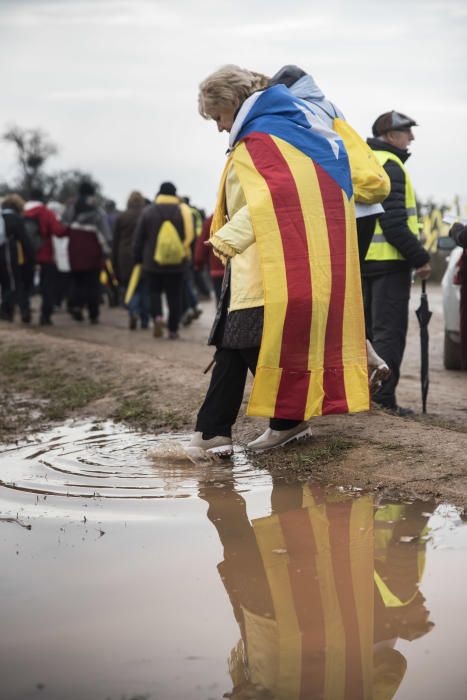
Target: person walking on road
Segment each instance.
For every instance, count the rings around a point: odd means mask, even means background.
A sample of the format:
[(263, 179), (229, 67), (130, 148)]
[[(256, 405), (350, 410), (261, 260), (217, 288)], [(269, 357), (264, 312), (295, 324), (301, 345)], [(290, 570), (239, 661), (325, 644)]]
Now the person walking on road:
[(459, 261), (455, 282), (460, 286), (460, 329), (461, 341), (460, 345), (461, 349), (461, 365), (462, 369), (467, 370), (467, 225), (458, 222), (453, 225), (449, 233), (457, 245), (465, 249)]
[(68, 225), (68, 234), (70, 238), (69, 249), (69, 255), (71, 271), (71, 297), (70, 301), (71, 315), (75, 320), (80, 322), (84, 321), (83, 310), (87, 307), (90, 323), (98, 324), (99, 314), (100, 290), (100, 273), (103, 267), (105, 257), (110, 255), (110, 232), (104, 210), (99, 207), (96, 197), (95, 187), (85, 180), (80, 186), (77, 200), (68, 207), (63, 216), (62, 221)]
[(408, 326), (408, 314), (412, 269), (425, 281), (431, 274), (430, 257), (420, 242), (417, 211), (414, 191), (405, 163), (410, 155), (408, 148), (414, 137), (412, 128), (417, 125), (413, 119), (399, 112), (392, 111), (380, 115), (372, 125), (373, 137), (368, 139), (368, 143), (389, 176), (391, 184), (390, 193), (383, 203), (384, 213), (378, 217), (371, 242), (362, 268), (363, 288), (367, 334), (377, 354), (383, 358), (391, 370), (390, 376), (373, 396), (375, 403), (402, 416), (412, 415), (413, 411), (398, 405), (396, 397)]
[(174, 340), (178, 338), (178, 332), (182, 310), (182, 296), (184, 276), (184, 266), (190, 257), (190, 246), (194, 237), (194, 228), (192, 212), (188, 206), (179, 199), (175, 185), (170, 182), (163, 182), (153, 204), (145, 208), (140, 218), (135, 232), (133, 244), (133, 260), (135, 265), (142, 264), (143, 283), (147, 285), (151, 315), (154, 320), (154, 337), (161, 337), (163, 332), (162, 293), (166, 295), (169, 312), (168, 325), (169, 339)]
[(53, 247), (53, 236), (61, 236), (66, 235), (66, 230), (51, 210), (46, 206), (44, 194), (41, 190), (36, 189), (31, 192), (31, 199), (25, 204), (24, 215), (26, 231), (36, 252), (36, 262), (40, 268), (40, 290), (42, 301), (40, 315), (40, 326), (52, 325), (52, 316), (56, 299), (56, 288), (58, 276)]
[(35, 260), (35, 253), (31, 242), (26, 232), (22, 214), (25, 202), (19, 194), (11, 193), (4, 197), (1, 205), (0, 224), (0, 288), (1, 292), (0, 315), (1, 320), (13, 321), (16, 305), (20, 310), (21, 318), (23, 323), (27, 324), (31, 322), (30, 299), (30, 286), (33, 276)]
[[(129, 195), (126, 210), (118, 214), (114, 226), (114, 231), (112, 245), (112, 262), (116, 277), (121, 287), (127, 289), (132, 270), (132, 252), (133, 240), (137, 224), (145, 206), (145, 199), (140, 192), (134, 191)], [(128, 306), (129, 316), (129, 328), (135, 331), (139, 319), (142, 328), (148, 328), (149, 317), (148, 298), (144, 284), (141, 280)]]
[[(292, 94), (310, 103), (317, 116), (332, 130), (335, 118), (345, 121), (344, 115), (337, 105), (329, 100), (317, 84), (313, 77), (296, 65), (285, 65), (269, 80), (269, 86), (284, 84)], [(378, 214), (385, 212), (380, 203), (363, 203), (355, 194), (355, 209), (360, 267), (361, 268), (370, 245)], [(370, 388), (373, 393), (380, 385), (382, 380), (389, 376), (390, 370), (382, 358), (378, 356), (369, 340), (367, 338), (367, 346)], [(360, 184), (362, 175), (361, 169), (359, 172)], [(356, 187), (354, 182), (354, 193)]]
[(234, 66), (224, 66), (200, 84), (199, 111), (204, 118), (216, 121), (218, 130), (230, 132), (228, 155), (212, 223), (210, 244), (229, 267), (209, 342), (217, 348), (210, 385), (199, 412), (190, 448), (227, 455), (232, 453), (232, 429), (240, 410), (248, 369), (255, 377), (247, 414), (270, 418), (267, 430), (247, 447), (258, 452), (278, 447), (310, 434), (309, 419), (316, 415), (364, 411), (369, 409), (368, 375), (352, 181), (346, 149), (335, 143), (337, 137), (302, 100), (296, 99), (283, 84), (268, 87), (268, 77)]

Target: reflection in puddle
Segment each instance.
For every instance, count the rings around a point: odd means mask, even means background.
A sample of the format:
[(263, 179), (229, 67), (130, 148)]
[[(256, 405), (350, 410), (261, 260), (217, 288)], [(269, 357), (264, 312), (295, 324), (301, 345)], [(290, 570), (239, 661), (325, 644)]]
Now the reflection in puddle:
[(267, 689), (267, 698), (392, 698), (406, 673), (406, 660), (394, 647), (398, 639), (414, 640), (428, 633), (432, 627), (419, 586), (425, 563), (425, 544), (421, 541), (427, 525), (427, 504), (385, 505), (375, 511), (372, 496), (351, 497), (327, 492), (317, 485), (274, 485), (271, 498), (272, 515), (249, 522), (244, 501), (234, 489), (233, 481), (230, 489), (219, 492), (209, 487), (200, 488), (200, 497), (209, 503), (208, 517), (215, 527), (224, 548), (224, 559), (218, 568), (241, 632), (241, 640), (231, 653), (229, 665), (233, 686), (233, 697), (246, 690)]
[[(6, 450), (0, 458), (0, 554), (5, 572), (0, 581), (2, 632), (0, 639), (0, 674), (8, 700), (36, 697), (38, 685), (45, 687), (40, 697), (85, 700), (130, 697), (167, 700), (219, 698), (297, 700), (410, 700), (464, 697), (467, 674), (462, 658), (466, 640), (461, 608), (467, 568), (463, 554), (467, 546), (467, 531), (457, 509), (420, 502), (395, 503), (378, 500), (374, 495), (305, 483), (285, 483), (250, 465), (244, 453), (237, 452), (233, 460), (205, 465), (153, 462), (147, 454), (168, 437), (147, 437), (106, 423), (97, 430), (90, 425), (68, 425), (26, 445)], [(187, 437), (178, 434), (173, 440), (185, 445)]]

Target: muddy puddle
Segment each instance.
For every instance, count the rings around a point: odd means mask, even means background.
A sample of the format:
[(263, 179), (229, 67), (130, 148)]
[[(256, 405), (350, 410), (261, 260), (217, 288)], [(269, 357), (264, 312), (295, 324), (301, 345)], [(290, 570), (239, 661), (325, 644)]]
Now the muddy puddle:
[(240, 449), (231, 460), (200, 464), (181, 458), (187, 435), (148, 437), (110, 423), (68, 424), (19, 444), (5, 447), (0, 456), (0, 700), (180, 700), (236, 699), (381, 700), (463, 700), (467, 697), (466, 634), (467, 528), (456, 508), (424, 502), (387, 502), (372, 494), (312, 483), (285, 483), (254, 467)]

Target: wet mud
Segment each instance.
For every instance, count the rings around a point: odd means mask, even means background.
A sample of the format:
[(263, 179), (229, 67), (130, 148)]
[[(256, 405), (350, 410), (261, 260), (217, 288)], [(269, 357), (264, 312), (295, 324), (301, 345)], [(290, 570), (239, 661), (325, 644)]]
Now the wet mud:
[(0, 700), (43, 698), (54, 700), (162, 700), (226, 698), (356, 700), (464, 699), (467, 695), (465, 608), (467, 529), (459, 508), (419, 500), (394, 501), (360, 489), (328, 486), (314, 481), (286, 481), (253, 464), (239, 448), (231, 459), (197, 463), (186, 455), (187, 434), (148, 436), (105, 421), (65, 424), (16, 445), (7, 445), (0, 455), (0, 620)]

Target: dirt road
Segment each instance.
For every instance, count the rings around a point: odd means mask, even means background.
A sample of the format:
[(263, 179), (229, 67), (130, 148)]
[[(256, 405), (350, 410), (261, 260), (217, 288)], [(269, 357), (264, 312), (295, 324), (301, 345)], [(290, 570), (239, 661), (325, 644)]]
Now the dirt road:
[[(128, 331), (126, 312), (122, 309), (103, 309), (100, 326), (75, 323), (64, 313), (56, 313), (54, 327), (45, 329), (2, 323), (0, 330), (0, 380), (4, 398), (0, 419), (0, 438), (5, 442), (21, 437), (47, 422), (71, 416), (114, 417), (146, 430), (190, 429), (208, 383), (208, 376), (202, 373), (212, 358), (212, 349), (205, 345), (214, 310), (212, 302), (205, 302), (203, 317), (182, 331), (182, 338), (176, 342), (153, 338), (150, 331)], [(434, 312), (430, 328), (431, 381), (427, 416), (418, 413), (414, 419), (403, 419), (375, 410), (368, 414), (319, 418), (313, 421), (313, 439), (302, 445), (280, 450), (258, 459), (258, 463), (284, 475), (293, 474), (294, 479), (312, 475), (333, 483), (374, 488), (407, 496), (431, 497), (467, 507), (467, 373), (447, 372), (442, 365), (443, 327), (440, 287), (432, 285), (429, 289), (430, 305)], [(411, 306), (409, 338), (398, 396), (399, 403), (421, 412), (419, 376), (419, 352), (418, 325), (413, 309), (418, 305), (419, 287), (414, 287)], [(262, 430), (265, 421), (258, 419), (247, 419), (242, 415), (237, 425), (235, 439), (242, 445)]]

